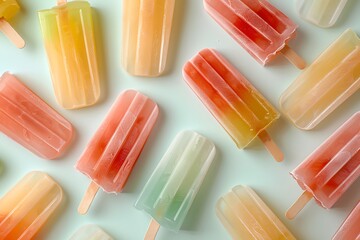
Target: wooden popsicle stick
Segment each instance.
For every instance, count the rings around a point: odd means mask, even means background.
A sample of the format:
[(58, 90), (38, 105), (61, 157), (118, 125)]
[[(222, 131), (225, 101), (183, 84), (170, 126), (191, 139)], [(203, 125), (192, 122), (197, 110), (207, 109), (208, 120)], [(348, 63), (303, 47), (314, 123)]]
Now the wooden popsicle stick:
[(59, 6), (67, 3), (67, 0), (57, 0), (57, 5)]
[(277, 145), (273, 140), (269, 134), (264, 130), (265, 131), (260, 132), (258, 136), (261, 140), (265, 146), (268, 151), (273, 157), (277, 162), (282, 162), (284, 158), (284, 155), (280, 148)]
[(154, 240), (156, 236), (159, 229), (160, 225), (156, 220), (152, 219), (150, 223), (146, 234), (144, 240)]
[(0, 19), (0, 31), (4, 33), (7, 37), (15, 46), (19, 48), (23, 48), (25, 46), (25, 42), (24, 40), (16, 31), (5, 19), (1, 18)]
[(302, 194), (296, 201), (287, 211), (285, 215), (289, 220), (294, 219), (297, 215), (305, 206), (313, 197), (313, 196), (310, 192), (306, 191), (305, 190)]
[(92, 181), (89, 186), (78, 208), (78, 213), (82, 214), (82, 215), (86, 214), (95, 196), (99, 189), (99, 187), (96, 183)]
[(304, 59), (303, 59), (293, 50), (288, 46), (286, 44), (285, 46), (281, 51), (282, 54), (295, 66), (300, 69), (304, 69), (306, 66), (307, 65)]

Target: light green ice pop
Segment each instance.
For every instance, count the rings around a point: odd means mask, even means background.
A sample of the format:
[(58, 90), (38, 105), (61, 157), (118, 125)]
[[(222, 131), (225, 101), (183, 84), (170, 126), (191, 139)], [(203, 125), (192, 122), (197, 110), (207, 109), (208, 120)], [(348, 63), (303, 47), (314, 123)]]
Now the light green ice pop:
[(197, 133), (192, 131), (182, 131), (175, 138), (145, 186), (140, 196), (135, 205), (138, 209), (143, 210), (152, 216), (153, 220), (149, 228), (146, 239), (154, 239), (160, 225), (174, 231), (179, 230), (203, 180), (215, 156), (215, 146), (211, 141)]
[(109, 236), (106, 232), (96, 225), (92, 224), (88, 224), (90, 225), (85, 225), (80, 228), (75, 234), (71, 236), (70, 240), (113, 240), (113, 238)]

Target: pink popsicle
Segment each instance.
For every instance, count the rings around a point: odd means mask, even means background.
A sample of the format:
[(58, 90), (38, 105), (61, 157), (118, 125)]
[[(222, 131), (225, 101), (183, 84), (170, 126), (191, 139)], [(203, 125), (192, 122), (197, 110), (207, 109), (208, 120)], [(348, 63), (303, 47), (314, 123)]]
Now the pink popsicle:
[(360, 201), (359, 201), (355, 208), (354, 208), (338, 230), (332, 239), (333, 240), (359, 240), (360, 238)]
[(286, 215), (290, 219), (294, 218), (297, 214), (313, 196), (318, 204), (325, 208), (331, 208), (336, 202), (360, 175), (360, 112), (357, 112), (336, 131), (318, 148), (302, 163), (294, 170), (291, 174), (296, 180), (302, 189), (305, 191), (295, 204), (289, 209)]
[(303, 59), (296, 54), (292, 49), (287, 46), (287, 43), (296, 36), (297, 25), (290, 19), (266, 0), (204, 0), (204, 7), (211, 17), (226, 31), (251, 55), (261, 64), (265, 65), (281, 53), (293, 64), (300, 69), (305, 68), (306, 64)]
[(149, 136), (157, 118), (159, 110), (155, 102), (146, 96), (134, 90), (127, 90), (120, 94), (107, 116), (89, 143), (76, 165), (76, 169), (89, 177), (92, 181), (84, 198), (79, 207), (79, 213), (83, 214), (86, 213), (99, 187), (108, 192), (117, 193), (122, 191)]
[(23, 146), (41, 157), (48, 159), (53, 159), (59, 157), (70, 143), (73, 133), (72, 125), (58, 113), (48, 105), (39, 97), (10, 73), (6, 72), (0, 78), (0, 132), (2, 132)]

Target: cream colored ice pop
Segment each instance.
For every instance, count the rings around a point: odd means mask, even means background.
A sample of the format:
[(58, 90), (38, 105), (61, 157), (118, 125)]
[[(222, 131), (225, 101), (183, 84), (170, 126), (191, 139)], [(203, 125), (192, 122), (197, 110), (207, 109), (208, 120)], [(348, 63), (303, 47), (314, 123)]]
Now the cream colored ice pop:
[(339, 17), (348, 0), (297, 0), (297, 10), (299, 15), (304, 19), (320, 27), (324, 27), (325, 28), (333, 26), (335, 24)]
[(13, 44), (19, 48), (23, 48), (25, 46), (25, 42), (19, 34), (12, 27), (8, 22), (11, 18), (12, 18), (19, 12), (20, 8), (20, 7), (16, 0), (0, 0), (0, 31), (2, 31), (13, 43)]
[(92, 224), (91, 224), (83, 226), (79, 229), (78, 230), (69, 240), (112, 240), (114, 239), (110, 236), (102, 229), (96, 225)]
[(297, 78), (282, 95), (280, 99), (280, 108), (284, 115), (300, 129), (309, 130), (315, 127), (335, 109), (360, 88), (360, 40), (353, 30), (348, 29)]
[(121, 55), (122, 65), (125, 70), (132, 75), (141, 76), (152, 77), (160, 75), (164, 71), (167, 59), (172, 22), (175, 4), (175, 0), (122, 0), (122, 13), (123, 11), (122, 28), (122, 51)]
[(216, 213), (222, 223), (231, 235), (233, 239), (246, 240), (294, 240), (296, 239), (288, 229), (262, 200), (250, 187), (239, 185), (234, 187), (231, 191), (226, 194), (219, 199), (216, 205)]
[(95, 43), (95, 34), (93, 26), (92, 9), (90, 5), (87, 1), (72, 1), (67, 3), (66, 0), (58, 0), (58, 6), (51, 9), (38, 11), (38, 15), (42, 32), (44, 43), (48, 58), (51, 76), (57, 101), (63, 107), (67, 109), (73, 109), (86, 107), (95, 104), (98, 100), (100, 96), (100, 84)]
[(30, 172), (19, 182), (4, 196), (0, 200), (0, 240), (24, 240), (35, 239), (37, 233), (41, 230), (43, 226), (58, 208), (63, 198), (63, 193), (61, 188), (53, 179), (43, 172)]

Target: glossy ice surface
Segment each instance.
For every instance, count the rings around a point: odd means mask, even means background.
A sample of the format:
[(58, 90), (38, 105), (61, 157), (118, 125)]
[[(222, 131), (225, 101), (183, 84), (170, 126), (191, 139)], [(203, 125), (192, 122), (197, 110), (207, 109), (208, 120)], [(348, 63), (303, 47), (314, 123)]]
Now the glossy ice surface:
[(0, 0), (0, 19), (3, 18), (7, 20), (11, 19), (13, 17), (19, 12), (20, 8), (16, 0)]
[(22, 83), (14, 76), (7, 72), (0, 77), (0, 131), (39, 156), (48, 159), (53, 159), (60, 156), (71, 142), (73, 131), (72, 125), (58, 113), (48, 105), (26, 86)]
[(92, 9), (87, 1), (73, 1), (66, 4), (61, 5), (48, 10), (43, 10), (38, 12), (45, 47), (48, 57), (52, 79), (56, 97), (59, 104), (66, 109), (72, 109), (85, 107), (94, 104), (98, 101), (100, 94), (100, 87), (94, 35), (92, 16)]
[(122, 51), (121, 55), (123, 68), (129, 73), (133, 75), (151, 77), (160, 75), (164, 71), (166, 63), (169, 45), (170, 33), (171, 33), (173, 13), (174, 13), (175, 0), (123, 0), (122, 3), (123, 14), (122, 21)]
[(211, 141), (195, 132), (189, 131), (183, 131), (176, 136), (146, 184), (135, 205), (138, 209), (143, 210), (153, 217), (152, 218), (163, 226), (175, 231), (179, 230), (199, 189), (210, 166), (215, 156), (215, 146)]
[(296, 169), (291, 172), (291, 174), (297, 181), (301, 188), (311, 193), (319, 204), (325, 208), (331, 208), (335, 203), (351, 185), (360, 175), (360, 111), (354, 115), (335, 132), (301, 164)]
[(72, 236), (71, 236), (69, 240), (113, 240), (113, 238), (106, 233), (106, 232), (96, 225), (90, 224), (92, 225), (86, 225), (82, 227)]
[(239, 148), (244, 148), (262, 131), (266, 129), (272, 122), (279, 118), (279, 114), (273, 106), (253, 87), (249, 81), (243, 76), (224, 58), (217, 52), (211, 49), (204, 49), (184, 65), (183, 75), (187, 83), (233, 139)]
[(266, 0), (204, 0), (204, 5), (206, 10), (215, 20), (222, 27), (250, 54), (260, 63), (264, 65), (272, 60), (285, 46), (288, 41), (295, 37), (297, 26), (285, 15), (273, 6)]
[(233, 239), (242, 240), (295, 240), (295, 238), (292, 234), (272, 211), (250, 187), (238, 185), (219, 199), (216, 205), (216, 213), (222, 223), (231, 235)]
[(332, 239), (333, 240), (359, 240), (360, 238), (360, 226), (359, 228), (360, 220), (360, 202), (358, 202), (358, 203), (354, 209), (352, 210), (350, 214), (343, 223)]
[(304, 19), (320, 27), (330, 27), (335, 24), (342, 11), (348, 0), (297, 0), (297, 10), (299, 15)]
[(89, 143), (76, 165), (77, 170), (85, 174), (101, 187), (107, 192), (121, 192), (149, 136), (157, 118), (159, 110), (155, 102), (146, 96), (134, 90), (128, 90), (121, 93), (114, 104), (103, 122)]
[(336, 108), (360, 88), (360, 40), (356, 34), (352, 30), (348, 29), (327, 49), (296, 79), (282, 95), (280, 101), (280, 107), (283, 113), (299, 128), (307, 130), (314, 128), (318, 124), (332, 112)]
[(54, 212), (59, 206), (63, 197), (62, 189), (53, 179), (46, 174), (41, 172), (30, 172), (19, 182), (4, 196), (0, 200), (0, 239), (5, 240), (24, 240), (33, 239)]

